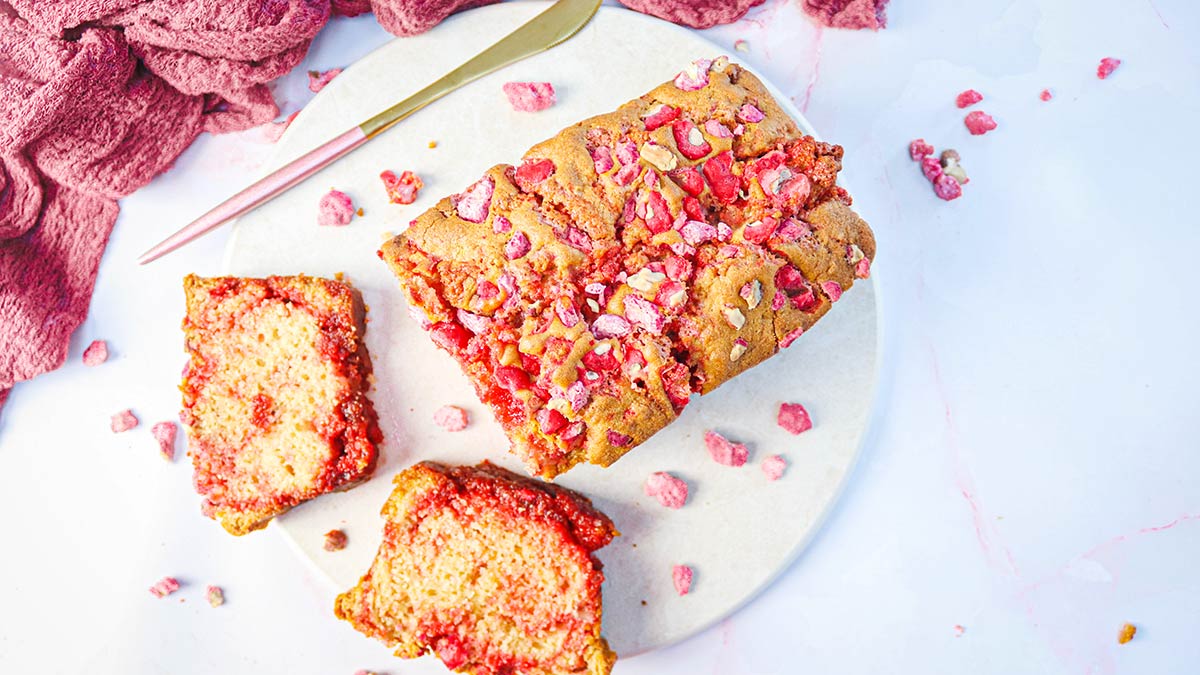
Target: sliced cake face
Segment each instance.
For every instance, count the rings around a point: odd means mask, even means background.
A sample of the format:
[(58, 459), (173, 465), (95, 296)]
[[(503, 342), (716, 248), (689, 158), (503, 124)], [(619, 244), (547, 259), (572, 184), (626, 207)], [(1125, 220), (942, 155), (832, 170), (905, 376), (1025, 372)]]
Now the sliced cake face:
[(381, 512), (386, 520), (383, 541), (373, 564), (358, 585), (338, 597), (334, 612), (362, 633), (386, 642), (403, 659), (433, 653), (452, 670), (477, 675), (553, 675), (609, 673), (615, 657), (600, 634), (602, 572), (592, 552), (608, 543), (616, 533), (610, 520), (593, 508), (589, 500), (563, 488), (521, 477), (485, 462), (477, 467), (449, 467), (424, 461), (395, 477), (395, 489)]
[(361, 299), (350, 286), (336, 281), (302, 276), (259, 279), (191, 277), (184, 279), (187, 313), (183, 325), (189, 359), (183, 382), (183, 421), (187, 429), (197, 491), (205, 498), (203, 511), (238, 536), (265, 526), (270, 519), (306, 500), (363, 481), (373, 469), (381, 436), (373, 407), (366, 395), (371, 366), (363, 343), (364, 313)]
[(836, 183), (843, 149), (802, 134), (755, 77), (722, 59), (699, 62), (672, 81), (608, 114), (586, 120), (529, 150), (520, 166), (496, 166), (462, 193), (443, 200), (380, 250), (397, 276), (416, 315), (437, 345), (455, 357), (503, 426), (516, 451), (538, 475), (552, 477), (583, 461), (606, 466), (674, 420), (693, 393), (705, 393), (789, 345), (813, 324), (868, 270), (876, 248), (869, 227), (849, 209), (850, 198)]

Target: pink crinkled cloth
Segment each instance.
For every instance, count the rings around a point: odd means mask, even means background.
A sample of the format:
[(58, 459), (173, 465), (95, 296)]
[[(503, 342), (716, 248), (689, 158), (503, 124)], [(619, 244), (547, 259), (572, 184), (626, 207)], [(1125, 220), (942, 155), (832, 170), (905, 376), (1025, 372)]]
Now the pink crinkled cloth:
[[(408, 36), (428, 30), (454, 12), (495, 2), (494, 0), (0, 0), (0, 408), (14, 384), (63, 365), (71, 334), (86, 316), (100, 259), (119, 210), (116, 200), (134, 191), (168, 168), (201, 132), (223, 133), (265, 124), (279, 112), (266, 84), (295, 67), (331, 14), (353, 16), (371, 11), (387, 31)], [(640, 10), (696, 27), (731, 21), (762, 0), (622, 0)]]
[(12, 385), (62, 365), (71, 333), (85, 318), (99, 261), (119, 210), (116, 201), (166, 170), (199, 133), (239, 130), (271, 121), (279, 112), (265, 84), (297, 65), (330, 13), (329, 0), (266, 0), (207, 2), (176, 0), (92, 0), (84, 3), (61, 0), (9, 0), (14, 12), (0, 12), (0, 404)]

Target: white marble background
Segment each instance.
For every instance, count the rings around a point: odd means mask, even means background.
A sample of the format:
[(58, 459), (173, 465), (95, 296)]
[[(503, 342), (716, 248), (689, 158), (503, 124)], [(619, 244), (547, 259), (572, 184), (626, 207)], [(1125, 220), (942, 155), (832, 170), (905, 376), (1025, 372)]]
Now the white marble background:
[[(1200, 375), (1192, 252), (1200, 248), (1197, 217), (1187, 210), (1200, 154), (1200, 7), (1190, 0), (895, 0), (886, 32), (819, 31), (798, 11), (797, 0), (771, 0), (738, 23), (708, 33), (729, 50), (736, 39), (748, 40), (747, 60), (790, 94), (822, 134), (847, 147), (846, 177), (879, 238), (885, 362), (877, 427), (845, 495), (814, 544), (770, 590), (721, 625), (682, 644), (618, 664), (617, 675), (841, 673), (1195, 673), (1200, 668)], [(364, 667), (394, 675), (443, 672), (435, 661), (401, 663), (330, 616), (331, 595), (274, 530), (235, 541), (197, 515), (186, 459), (167, 466), (156, 457), (148, 424), (175, 416), (180, 309), (178, 280), (185, 272), (219, 273), (225, 233), (212, 236), (154, 265), (138, 269), (134, 258), (162, 235), (246, 183), (270, 151), (260, 131), (198, 141), (162, 178), (127, 200), (101, 268), (90, 317), (74, 337), (69, 366), (17, 388), (0, 420), (0, 673), (345, 674)], [(308, 99), (303, 70), (346, 65), (390, 38), (368, 17), (333, 22), (280, 91), (290, 111)], [(958, 202), (936, 200), (905, 148), (917, 136), (959, 151), (972, 180)], [(1000, 128), (982, 137), (968, 136), (952, 99), (968, 86), (981, 91)], [(79, 361), (83, 345), (106, 338), (114, 355), (102, 368), (87, 369)], [(130, 405), (144, 422), (134, 433), (109, 434), (108, 416)], [(167, 573), (177, 575), (186, 587), (168, 600), (155, 600), (145, 588)], [(208, 582), (225, 587), (228, 604), (214, 611), (202, 599)], [(1109, 81), (1095, 78), (1096, 63), (1106, 55), (1125, 61)], [(1139, 626), (1135, 641), (1120, 647), (1115, 636), (1125, 621)], [(1046, 86), (1056, 95), (1048, 104), (1037, 99)]]

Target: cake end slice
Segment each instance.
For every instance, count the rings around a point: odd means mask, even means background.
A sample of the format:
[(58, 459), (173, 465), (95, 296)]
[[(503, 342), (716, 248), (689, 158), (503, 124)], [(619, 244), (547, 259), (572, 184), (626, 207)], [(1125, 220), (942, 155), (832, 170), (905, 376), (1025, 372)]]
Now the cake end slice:
[(336, 598), (335, 613), (363, 634), (384, 641), (403, 659), (434, 653), (450, 670), (477, 675), (520, 673), (527, 675), (607, 675), (617, 659), (600, 633), (602, 571), (593, 553), (617, 535), (611, 521), (593, 507), (587, 498), (557, 486), (526, 478), (485, 462), (475, 467), (452, 467), (424, 461), (395, 476), (395, 489), (381, 511), (385, 519), (383, 542), (371, 567), (356, 586)]

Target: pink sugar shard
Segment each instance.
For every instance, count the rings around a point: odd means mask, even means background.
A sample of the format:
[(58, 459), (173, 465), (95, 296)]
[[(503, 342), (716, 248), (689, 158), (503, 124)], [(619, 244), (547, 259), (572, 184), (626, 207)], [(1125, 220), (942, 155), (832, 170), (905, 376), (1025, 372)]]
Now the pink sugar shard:
[(1097, 68), (1097, 77), (1102, 80), (1106, 79), (1122, 64), (1121, 60), (1111, 57), (1104, 57), (1100, 62)]
[(942, 199), (948, 201), (958, 198), (962, 195), (962, 189), (960, 183), (948, 174), (943, 174), (938, 176), (933, 182), (934, 191), (937, 196)]
[(224, 595), (221, 587), (213, 585), (208, 585), (206, 588), (206, 598), (211, 607), (217, 607), (224, 604)]
[(785, 348), (789, 347), (802, 335), (804, 331), (803, 327), (798, 327), (786, 334), (779, 342), (780, 348)]
[(556, 103), (556, 95), (553, 85), (548, 82), (507, 82), (502, 87), (503, 91), (515, 111), (522, 112), (535, 112), (547, 109)]
[(968, 113), (964, 119), (964, 123), (972, 135), (981, 135), (997, 128), (997, 124), (993, 118), (988, 114), (979, 110)]
[(132, 411), (128, 409), (113, 415), (111, 419), (111, 432), (116, 433), (125, 432), (138, 426), (139, 421)]
[(180, 584), (177, 579), (168, 576), (163, 578), (154, 584), (149, 590), (151, 594), (160, 599), (169, 596), (180, 588)]
[(780, 455), (776, 454), (765, 458), (761, 464), (761, 468), (768, 480), (775, 481), (781, 478), (787, 467), (787, 461)]
[(1048, 89), (1044, 89), (1040, 92), (1039, 97), (1041, 101), (1046, 102), (1050, 101), (1053, 97), (1052, 92)]
[(968, 107), (983, 100), (983, 96), (977, 90), (969, 89), (960, 93), (956, 98), (956, 106), (961, 109)]
[(447, 405), (440, 408), (435, 412), (433, 417), (435, 424), (444, 429), (451, 432), (456, 432), (461, 431), (467, 428), (469, 421), (469, 417), (467, 411), (456, 406)]
[(663, 507), (673, 509), (679, 509), (685, 505), (688, 494), (688, 488), (685, 482), (665, 472), (655, 472), (649, 476), (644, 486), (644, 491), (647, 496), (655, 497)]
[(737, 467), (743, 466), (748, 461), (748, 449), (744, 444), (731, 442), (719, 433), (713, 430), (705, 431), (704, 443), (712, 459), (719, 464), (726, 466)]
[(450, 198), (458, 216), (464, 220), (475, 223), (482, 223), (487, 217), (495, 187), (495, 181), (489, 176), (485, 176), (461, 193)]
[(934, 152), (933, 146), (922, 139), (916, 139), (911, 141), (909, 147), (910, 157), (915, 161), (920, 161)]
[(796, 403), (782, 403), (779, 409), (777, 420), (779, 426), (790, 433), (796, 435), (811, 429), (813, 425), (810, 417), (803, 405)]
[(679, 89), (685, 91), (696, 91), (704, 88), (709, 82), (709, 70), (712, 63), (712, 59), (697, 59), (677, 75), (674, 79), (674, 85)]
[(326, 71), (308, 71), (308, 86), (310, 90), (315, 93), (320, 92), (331, 81), (342, 72), (342, 68), (334, 68)]
[(104, 363), (108, 357), (108, 351), (106, 342), (102, 340), (95, 340), (85, 349), (82, 356), (82, 360), (85, 366), (93, 367)]
[(518, 231), (507, 241), (504, 247), (506, 257), (510, 260), (518, 259), (528, 254), (531, 249), (531, 243), (526, 234), (522, 232)]
[(674, 565), (672, 568), (672, 576), (673, 584), (679, 596), (687, 595), (691, 587), (693, 576), (693, 571), (689, 566), (683, 565)]
[(158, 443), (161, 456), (168, 461), (173, 461), (175, 452), (175, 442), (177, 434), (177, 424), (171, 421), (163, 421), (153, 425), (151, 431), (152, 435)]
[(318, 204), (318, 224), (322, 226), (343, 226), (350, 223), (355, 213), (354, 205), (350, 197), (339, 190), (333, 189), (322, 196)]

